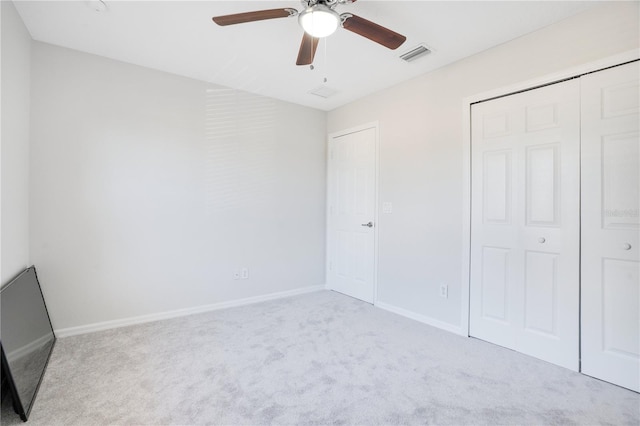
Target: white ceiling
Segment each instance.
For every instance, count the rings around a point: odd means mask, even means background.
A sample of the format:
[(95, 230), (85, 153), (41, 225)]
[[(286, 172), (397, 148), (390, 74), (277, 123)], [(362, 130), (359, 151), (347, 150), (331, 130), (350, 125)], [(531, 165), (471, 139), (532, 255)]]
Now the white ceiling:
[[(18, 11), (34, 39), (143, 66), (276, 98), (324, 110), (330, 110), (379, 90), (461, 59), (579, 13), (598, 4), (592, 1), (386, 1), (360, 0), (350, 5), (338, 5), (337, 12), (351, 12), (407, 36), (406, 43), (394, 52), (342, 28), (320, 42), (313, 69), (295, 64), (302, 33), (296, 18), (285, 18), (221, 27), (211, 22), (213, 16), (257, 10), (287, 7), (303, 10), (299, 1), (122, 1), (106, 0), (107, 10), (99, 13), (92, 6), (92, 1), (15, 1)], [(434, 52), (412, 63), (404, 63), (398, 56), (423, 42)], [(308, 93), (324, 84), (338, 92), (326, 99)]]

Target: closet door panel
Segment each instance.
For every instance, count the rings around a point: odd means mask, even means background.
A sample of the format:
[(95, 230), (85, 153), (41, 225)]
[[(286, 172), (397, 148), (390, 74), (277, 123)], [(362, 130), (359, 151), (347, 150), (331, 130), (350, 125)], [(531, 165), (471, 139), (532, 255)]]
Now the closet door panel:
[(579, 155), (580, 138), (579, 83), (576, 79), (522, 93), (528, 97), (525, 101), (526, 131), (523, 137), (524, 146), (521, 167), (523, 223), (520, 231), (523, 254), (523, 309), (522, 330), (519, 334), (518, 350), (536, 357), (577, 371), (579, 367), (579, 212), (580, 171)]
[(569, 81), (477, 104), (472, 107), (472, 219), (470, 335), (576, 370), (578, 366), (579, 178), (579, 87), (578, 81)]
[(581, 344), (582, 372), (640, 392), (640, 195), (639, 82), (640, 68), (636, 62), (584, 76), (581, 80), (582, 88), (582, 224), (581, 245), (582, 293)]

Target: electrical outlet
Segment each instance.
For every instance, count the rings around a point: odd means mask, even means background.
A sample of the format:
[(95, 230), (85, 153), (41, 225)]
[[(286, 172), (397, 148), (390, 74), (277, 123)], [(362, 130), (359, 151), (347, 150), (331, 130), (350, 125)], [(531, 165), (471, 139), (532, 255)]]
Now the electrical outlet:
[(237, 271), (234, 271), (233, 275), (233, 279), (236, 280), (240, 279), (240, 271), (236, 270)]
[(448, 298), (448, 285), (444, 283), (441, 283), (440, 286), (440, 296), (444, 298)]
[(249, 272), (248, 268), (245, 267), (241, 269), (241, 279), (248, 279), (249, 277)]

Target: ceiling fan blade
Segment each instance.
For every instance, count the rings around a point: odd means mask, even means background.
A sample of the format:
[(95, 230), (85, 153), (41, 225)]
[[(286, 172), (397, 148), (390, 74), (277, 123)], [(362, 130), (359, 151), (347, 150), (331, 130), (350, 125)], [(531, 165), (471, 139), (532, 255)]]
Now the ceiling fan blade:
[(212, 19), (217, 25), (224, 26), (249, 22), (293, 16), (297, 14), (297, 10), (289, 8), (284, 8), (280, 9), (273, 9), (249, 12), (228, 15), (213, 17)]
[(313, 63), (314, 58), (317, 47), (319, 42), (319, 38), (316, 38), (304, 32), (299, 51), (296, 63), (296, 65), (309, 65)]
[(389, 29), (370, 21), (355, 15), (350, 14), (344, 14), (346, 18), (342, 24), (343, 28), (360, 35), (393, 50), (396, 49), (406, 41), (406, 37)]

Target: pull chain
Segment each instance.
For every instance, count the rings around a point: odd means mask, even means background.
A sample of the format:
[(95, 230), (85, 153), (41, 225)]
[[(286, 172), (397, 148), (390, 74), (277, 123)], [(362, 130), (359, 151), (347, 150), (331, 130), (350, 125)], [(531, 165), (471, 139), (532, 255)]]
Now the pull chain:
[(325, 76), (323, 80), (324, 83), (327, 83), (328, 80), (327, 75), (328, 77), (328, 66), (327, 53), (327, 49), (328, 37), (325, 37), (324, 40), (324, 60)]

